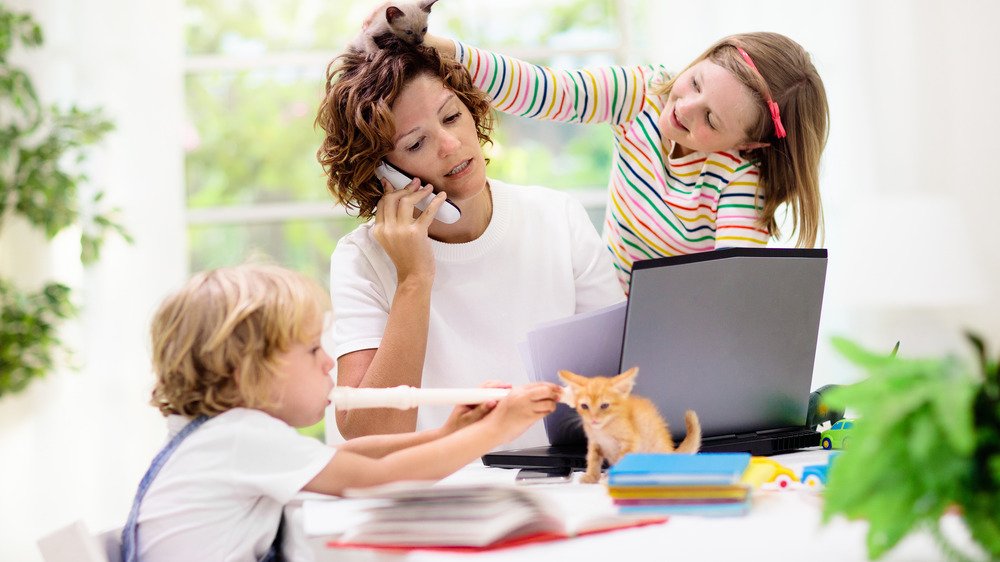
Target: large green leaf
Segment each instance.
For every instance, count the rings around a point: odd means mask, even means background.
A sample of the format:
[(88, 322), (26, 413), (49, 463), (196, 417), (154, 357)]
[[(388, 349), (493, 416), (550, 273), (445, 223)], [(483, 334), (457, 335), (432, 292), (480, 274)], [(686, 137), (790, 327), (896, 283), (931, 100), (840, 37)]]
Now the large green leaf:
[[(949, 506), (969, 504), (976, 464), (974, 456), (985, 435), (992, 435), (976, 420), (974, 407), (981, 385), (962, 362), (952, 357), (929, 359), (905, 359), (872, 352), (848, 340), (836, 339), (833, 346), (847, 358), (867, 371), (868, 377), (854, 384), (834, 389), (827, 399), (834, 407), (849, 408), (859, 416), (851, 435), (851, 447), (841, 454), (831, 468), (825, 495), (824, 521), (838, 514), (868, 521), (867, 548), (870, 557), (877, 558), (885, 554), (909, 533), (917, 529), (937, 529), (938, 520)], [(981, 543), (991, 540), (996, 527), (980, 521), (969, 529), (979, 529)], [(973, 499), (978, 502), (966, 515), (967, 520), (982, 517), (983, 500)]]

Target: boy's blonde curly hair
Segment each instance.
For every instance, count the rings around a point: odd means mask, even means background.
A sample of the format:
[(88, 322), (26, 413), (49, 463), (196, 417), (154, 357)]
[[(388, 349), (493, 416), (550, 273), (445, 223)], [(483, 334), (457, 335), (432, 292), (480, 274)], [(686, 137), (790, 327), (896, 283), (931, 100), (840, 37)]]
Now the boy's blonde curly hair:
[(156, 378), (151, 401), (165, 416), (170, 414), (214, 416), (236, 407), (260, 408), (271, 405), (271, 381), (279, 375), (276, 355), (286, 351), (295, 343), (306, 342), (317, 336), (315, 331), (330, 308), (329, 295), (315, 281), (301, 274), (274, 265), (246, 264), (199, 273), (161, 304), (152, 321), (152, 363)]

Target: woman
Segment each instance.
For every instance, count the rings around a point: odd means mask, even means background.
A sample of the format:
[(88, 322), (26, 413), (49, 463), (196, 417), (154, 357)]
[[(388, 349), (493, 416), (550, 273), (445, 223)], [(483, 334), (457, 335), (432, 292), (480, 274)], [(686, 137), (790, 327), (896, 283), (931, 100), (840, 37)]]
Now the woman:
[[(376, 221), (362, 225), (339, 242), (331, 261), (331, 288), (336, 319), (334, 330), (339, 385), (385, 387), (403, 384), (428, 387), (472, 387), (494, 378), (517, 384), (527, 382), (516, 345), (538, 323), (610, 305), (623, 300), (608, 255), (581, 205), (566, 194), (538, 187), (513, 186), (487, 177), (482, 145), (489, 141), (492, 119), (488, 102), (463, 66), (426, 47), (411, 47), (392, 41), (374, 54), (344, 53), (328, 67), (326, 93), (316, 121), (326, 133), (318, 157), (328, 175), (328, 188), (339, 202)], [(453, 224), (432, 221), (425, 245), (415, 242), (414, 214), (397, 206), (402, 194), (375, 179), (374, 170), (383, 159), (443, 193), (461, 210), (461, 218)], [(338, 411), (338, 425), (344, 436), (407, 431), (441, 424), (448, 412), (425, 409), (419, 411)], [(384, 251), (395, 244), (412, 244), (412, 262), (402, 276)], [(403, 291), (427, 296), (420, 306), (396, 309), (394, 296)], [(536, 425), (513, 446), (545, 444), (541, 427)], [(405, 191), (411, 193), (419, 189), (416, 180)]]

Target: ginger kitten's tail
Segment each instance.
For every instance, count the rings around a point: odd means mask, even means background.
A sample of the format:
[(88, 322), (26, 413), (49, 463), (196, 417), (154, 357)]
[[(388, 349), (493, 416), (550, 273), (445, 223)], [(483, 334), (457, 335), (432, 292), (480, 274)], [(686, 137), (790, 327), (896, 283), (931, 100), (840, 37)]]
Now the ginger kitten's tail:
[(697, 453), (700, 447), (702, 434), (700, 424), (696, 413), (692, 410), (685, 411), (686, 434), (684, 439), (676, 448), (676, 453)]

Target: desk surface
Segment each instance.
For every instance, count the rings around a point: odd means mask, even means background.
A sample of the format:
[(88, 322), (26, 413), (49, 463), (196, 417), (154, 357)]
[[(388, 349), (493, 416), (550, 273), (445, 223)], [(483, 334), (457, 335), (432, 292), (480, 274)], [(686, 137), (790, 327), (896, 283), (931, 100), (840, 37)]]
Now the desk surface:
[[(482, 553), (464, 554), (416, 551), (405, 554), (389, 554), (370, 551), (326, 548), (327, 536), (305, 536), (301, 506), (293, 506), (288, 509), (289, 531), (288, 548), (297, 560), (398, 560), (417, 561), (466, 558), (484, 561), (516, 559), (520, 562), (564, 560), (603, 560), (616, 562), (642, 560), (690, 560), (797, 560), (842, 562), (867, 560), (865, 545), (866, 523), (837, 518), (824, 526), (821, 521), (822, 499), (818, 493), (803, 489), (754, 491), (750, 513), (742, 517), (714, 518), (694, 516), (672, 516), (665, 524), (617, 531), (603, 534)], [(940, 561), (945, 557), (927, 533), (910, 535), (882, 560), (889, 561)], [(477, 463), (463, 469), (444, 481), (456, 484), (512, 482), (517, 471), (485, 467)], [(604, 501), (607, 496), (603, 485), (585, 485), (575, 482), (538, 486), (572, 500), (574, 495), (583, 504)], [(825, 462), (828, 452), (820, 450), (805, 451), (773, 457), (798, 473), (803, 466)], [(959, 518), (947, 515), (942, 523), (945, 534), (957, 544), (971, 550), (971, 541)]]

